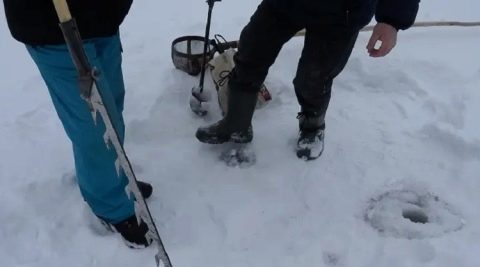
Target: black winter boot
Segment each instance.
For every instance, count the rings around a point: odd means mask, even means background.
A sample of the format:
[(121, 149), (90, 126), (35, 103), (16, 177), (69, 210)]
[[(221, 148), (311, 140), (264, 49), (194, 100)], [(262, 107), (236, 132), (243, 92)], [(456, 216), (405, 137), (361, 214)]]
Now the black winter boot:
[(257, 101), (257, 92), (247, 92), (240, 90), (234, 90), (230, 89), (228, 97), (228, 107), (226, 116), (221, 120), (214, 124), (206, 127), (199, 128), (196, 133), (197, 139), (201, 142), (211, 144), (221, 144), (226, 142), (243, 143), (248, 143), (252, 141), (253, 137), (253, 132), (251, 122)]
[(113, 233), (119, 233), (127, 246), (130, 248), (136, 249), (145, 248), (149, 246), (153, 241), (150, 237), (148, 239), (146, 235), (149, 229), (147, 224), (141, 219), (140, 225), (137, 220), (136, 215), (132, 215), (132, 216), (120, 222), (115, 224), (109, 223), (105, 220), (99, 217), (98, 217), (102, 225), (109, 231)]
[(153, 192), (153, 188), (151, 184), (145, 182), (139, 181), (138, 180), (137, 185), (141, 193), (144, 198), (145, 199), (149, 199)]
[(136, 249), (145, 248), (149, 246), (153, 241), (153, 240), (146, 235), (149, 230), (147, 225), (142, 219), (139, 225), (135, 215), (134, 215), (121, 222), (116, 224), (112, 224), (114, 230), (120, 234), (128, 247)]
[[(139, 225), (135, 215), (134, 215), (119, 223), (115, 224), (109, 223), (104, 219), (97, 216), (102, 224), (107, 230), (115, 233), (119, 233), (122, 237), (126, 245), (131, 248), (135, 248), (135, 249), (148, 247), (154, 241), (147, 238), (146, 234), (148, 231), (148, 227), (146, 223), (142, 221)], [(137, 180), (137, 184), (140, 191), (145, 200), (151, 197), (153, 192), (153, 188), (151, 184)]]
[(299, 119), (299, 137), (297, 142), (297, 146), (296, 150), (298, 158), (306, 160), (312, 160), (316, 159), (322, 155), (324, 148), (325, 124), (324, 119), (324, 115), (320, 115), (315, 112), (303, 112), (303, 111), (298, 114), (297, 118)]

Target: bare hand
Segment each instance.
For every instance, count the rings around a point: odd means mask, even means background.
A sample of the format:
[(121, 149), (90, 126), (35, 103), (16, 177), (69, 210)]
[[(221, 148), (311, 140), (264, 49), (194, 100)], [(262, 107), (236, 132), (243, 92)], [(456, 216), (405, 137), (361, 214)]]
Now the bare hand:
[[(381, 57), (385, 56), (395, 47), (397, 39), (397, 30), (392, 26), (388, 24), (384, 23), (378, 23), (374, 28), (370, 39), (366, 48), (367, 48), (368, 52), (371, 57)], [(376, 44), (379, 43), (379, 46)]]

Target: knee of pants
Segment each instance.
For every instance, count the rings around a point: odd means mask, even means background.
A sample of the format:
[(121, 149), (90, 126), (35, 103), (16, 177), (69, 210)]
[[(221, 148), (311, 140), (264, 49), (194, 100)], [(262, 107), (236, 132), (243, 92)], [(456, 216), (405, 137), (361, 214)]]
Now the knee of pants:
[(331, 79), (319, 78), (315, 79), (314, 77), (308, 77), (302, 76), (304, 77), (296, 76), (293, 82), (296, 91), (303, 92), (303, 94), (311, 94), (316, 96), (321, 95), (326, 95), (331, 93), (332, 86), (333, 80)]
[(232, 75), (229, 81), (229, 86), (232, 90), (243, 91), (252, 92), (256, 92), (260, 91), (260, 89), (265, 79), (266, 74), (264, 75), (258, 74), (252, 77), (252, 76), (244, 73), (244, 74), (240, 76), (237, 69), (236, 68), (233, 72), (232, 70)]
[[(99, 113), (92, 113), (87, 103), (81, 99), (78, 93), (74, 92), (69, 94), (76, 94), (76, 96), (63, 95), (66, 90), (57, 90), (53, 89), (51, 92), (53, 102), (59, 117), (69, 138), (75, 146), (88, 148), (105, 147), (105, 141), (104, 136), (106, 132), (105, 122)], [(116, 112), (115, 103), (108, 97), (104, 99), (104, 106), (107, 107), (110, 112), (110, 117), (111, 121), (115, 126), (121, 142), (123, 142), (124, 136), (124, 124), (122, 116)], [(75, 88), (74, 88), (69, 91), (75, 91)], [(53, 87), (62, 87), (60, 86), (50, 86)], [(65, 84), (65, 88), (69, 84)], [(107, 96), (110, 94), (103, 94)], [(112, 106), (114, 108), (108, 108)]]
[[(107, 148), (106, 139), (105, 135), (106, 129), (104, 123), (97, 113), (97, 119), (94, 122), (93, 118), (80, 121), (79, 120), (72, 122), (64, 123), (65, 129), (69, 138), (72, 142), (74, 146), (87, 150), (94, 151), (101, 151)], [(72, 127), (71, 124), (76, 124)]]

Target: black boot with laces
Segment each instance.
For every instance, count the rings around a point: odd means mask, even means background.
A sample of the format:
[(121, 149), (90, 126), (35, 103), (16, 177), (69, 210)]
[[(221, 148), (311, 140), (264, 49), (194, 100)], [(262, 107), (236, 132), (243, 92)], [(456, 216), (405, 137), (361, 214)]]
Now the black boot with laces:
[(303, 111), (298, 114), (297, 118), (299, 119), (299, 135), (297, 143), (296, 152), (298, 158), (303, 159), (308, 161), (316, 159), (320, 157), (323, 152), (324, 148), (325, 127), (324, 116), (319, 114), (315, 112), (305, 112)]

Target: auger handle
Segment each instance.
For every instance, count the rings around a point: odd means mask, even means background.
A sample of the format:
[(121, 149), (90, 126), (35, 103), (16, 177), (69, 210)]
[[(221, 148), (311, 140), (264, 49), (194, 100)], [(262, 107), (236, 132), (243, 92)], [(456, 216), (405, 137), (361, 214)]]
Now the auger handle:
[(74, 64), (79, 76), (78, 80), (82, 98), (86, 99), (90, 99), (94, 79), (96, 74), (89, 62), (83, 46), (83, 42), (81, 37), (75, 20), (72, 16), (66, 0), (52, 0), (58, 17), (60, 22), (59, 26), (62, 32)]
[(71, 20), (72, 18), (68, 5), (67, 1), (65, 0), (52, 0), (54, 5), (60, 22), (63, 23)]

